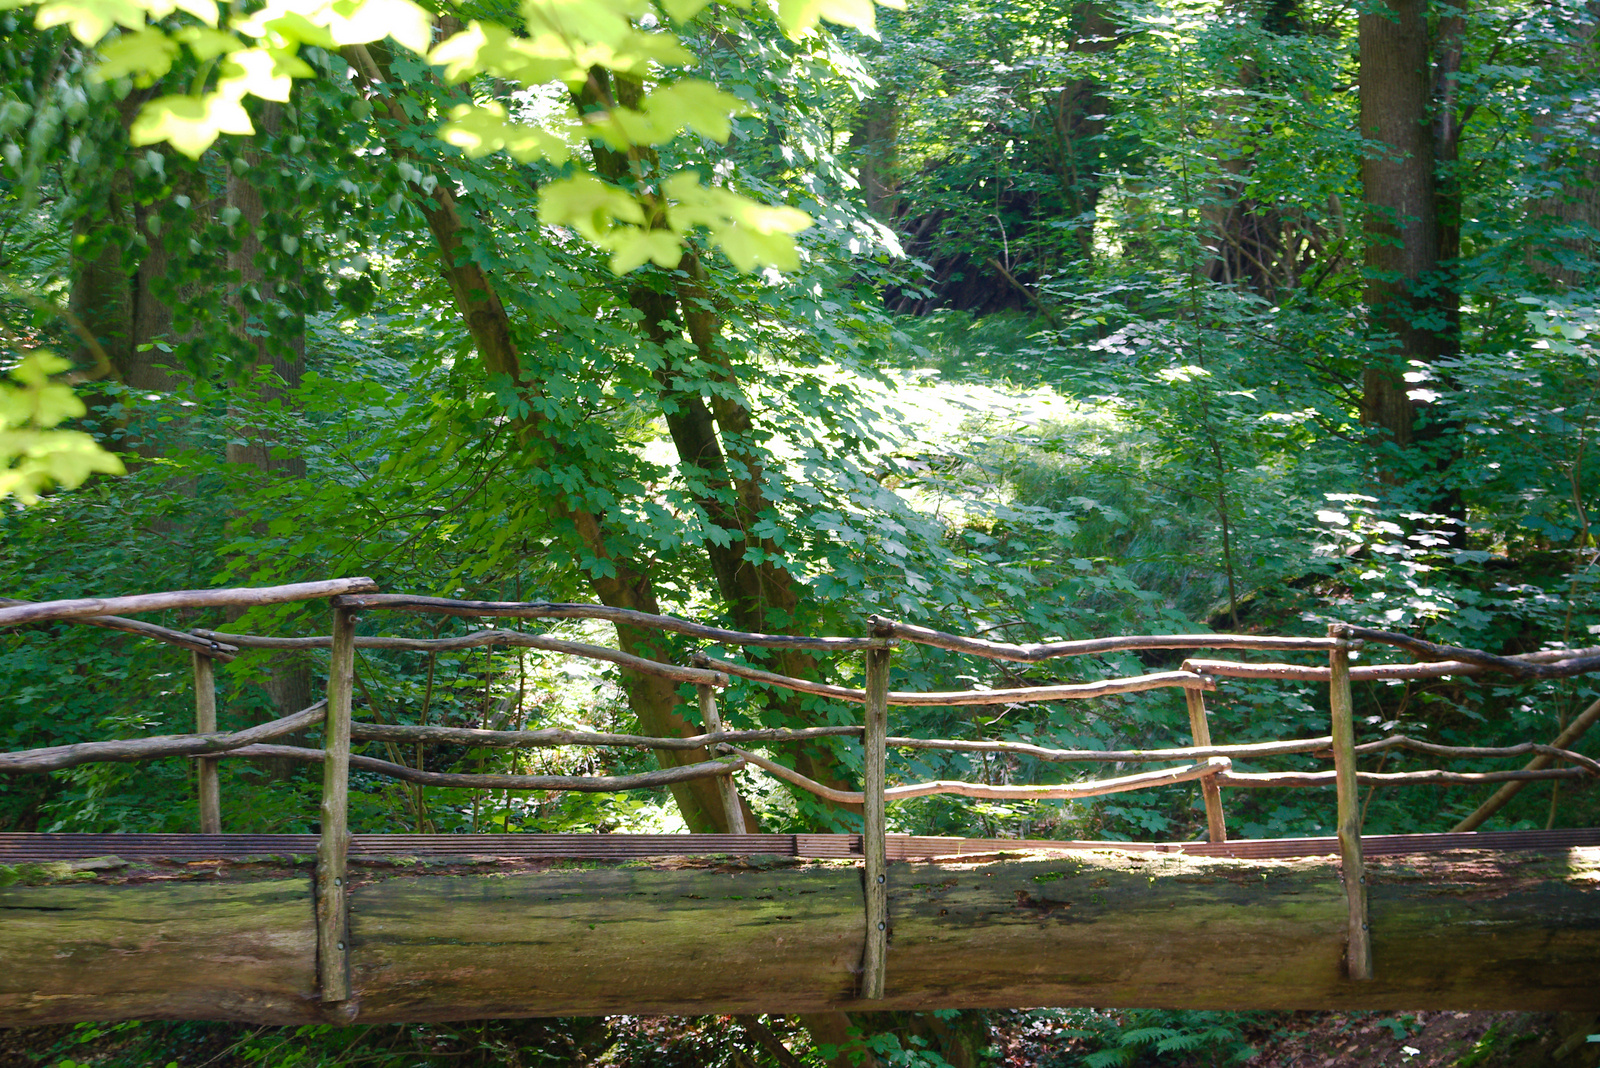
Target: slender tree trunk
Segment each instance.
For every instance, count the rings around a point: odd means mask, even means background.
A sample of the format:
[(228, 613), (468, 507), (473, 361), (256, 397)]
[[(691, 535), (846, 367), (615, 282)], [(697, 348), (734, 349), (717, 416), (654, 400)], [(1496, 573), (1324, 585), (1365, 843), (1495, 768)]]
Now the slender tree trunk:
[[(227, 271), (238, 278), (228, 302), (235, 319), (236, 336), (248, 353), (252, 373), (247, 403), (229, 406), (229, 419), (232, 426), (225, 449), (227, 462), (256, 469), (263, 484), (276, 479), (304, 480), (307, 471), (304, 458), (267, 422), (251, 418), (251, 407), (290, 407), (304, 373), (306, 321), (295, 297), (302, 284), (298, 223), (279, 214), (270, 227), (261, 192), (252, 180), (257, 168), (274, 164), (253, 146), (241, 152), (247, 169), (228, 169), (225, 190), (226, 204), (237, 211), (238, 248), (228, 253)], [(264, 686), (278, 717), (287, 715), (312, 704), (312, 668), (304, 654), (282, 653), (270, 657)], [(283, 105), (268, 102), (261, 107), (254, 120), (260, 137), (272, 138), (283, 132)], [(283, 777), (293, 770), (292, 761), (268, 761), (273, 774)], [(285, 248), (285, 236), (296, 248)], [(255, 533), (265, 535), (264, 522)]]
[(857, 124), (851, 135), (851, 145), (857, 156), (857, 176), (867, 209), (878, 220), (888, 223), (894, 219), (898, 206), (898, 173), (899, 106), (896, 92), (886, 89), (869, 98), (863, 103)]
[[(467, 226), (449, 181), (438, 181), (431, 193), (416, 195), (414, 204), (423, 215), (437, 243), (439, 265), (487, 372), (508, 377), (530, 395), (539, 391), (535, 379), (523, 366), (495, 279), (470, 255)], [(589, 573), (587, 579), (602, 604), (653, 613), (659, 610), (650, 575), (630, 555), (613, 550), (604, 515), (565, 502), (554, 505), (555, 518), (572, 532), (590, 554), (610, 567), (611, 574)], [(646, 732), (662, 736), (689, 736), (699, 730), (681, 715), (676, 683), (623, 671), (623, 683), (631, 707)], [(726, 830), (719, 791), (711, 779), (673, 785), (673, 796), (691, 832)], [(373, 54), (363, 46), (352, 46), (344, 52), (366, 87), (376, 93), (375, 102), (383, 105), (393, 125), (387, 132), (391, 149), (400, 158), (410, 158), (396, 135), (411, 123), (383, 87), (387, 79)], [(656, 632), (619, 624), (617, 631), (621, 648), (632, 655), (659, 660), (672, 660), (672, 655)], [(562, 443), (552, 439), (542, 418), (535, 412), (518, 419), (518, 430), (533, 462), (540, 452), (560, 453)], [(709, 757), (704, 750), (655, 752), (662, 766), (699, 763)]]
[[(1366, 299), (1371, 326), (1394, 337), (1393, 347), (1364, 371), (1362, 415), (1380, 439), (1405, 450), (1426, 445), (1434, 451), (1428, 467), (1437, 477), (1450, 460), (1447, 426), (1421, 409), (1404, 377), (1412, 363), (1432, 364), (1456, 351), (1453, 303), (1441, 219), (1449, 214), (1437, 180), (1440, 147), (1434, 126), (1434, 78), (1425, 0), (1380, 0), (1359, 15), (1361, 133), (1368, 143), (1361, 170), (1365, 195)], [(1379, 462), (1380, 472), (1391, 481), (1403, 480), (1406, 473), (1391, 460)], [(1453, 118), (1439, 117), (1440, 126), (1451, 132), (1444, 149), (1454, 155), (1457, 137)], [(1452, 71), (1443, 82), (1453, 90), (1459, 55), (1439, 69)], [(1458, 505), (1442, 493), (1435, 510), (1455, 511)]]
[[(1528, 206), (1529, 216), (1561, 231), (1557, 237), (1528, 252), (1531, 267), (1565, 289), (1594, 283), (1594, 264), (1600, 254), (1600, 150), (1592, 136), (1569, 154), (1557, 156), (1550, 161), (1547, 169), (1560, 175), (1560, 188), (1552, 194), (1533, 200)], [(1570, 67), (1576, 84), (1592, 88), (1600, 78), (1600, 0), (1591, 0), (1579, 8), (1587, 16), (1570, 24), (1571, 45), (1552, 51), (1550, 61)], [(1547, 140), (1547, 130), (1558, 116), (1543, 109), (1534, 116), (1535, 138), (1541, 141)]]

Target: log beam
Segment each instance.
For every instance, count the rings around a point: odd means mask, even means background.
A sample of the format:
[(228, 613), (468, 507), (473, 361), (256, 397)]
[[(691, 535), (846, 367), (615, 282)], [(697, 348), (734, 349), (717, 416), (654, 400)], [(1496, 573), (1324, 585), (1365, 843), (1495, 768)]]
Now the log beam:
[[(1556, 853), (1470, 851), (1367, 859), (1376, 978), (1352, 983), (1342, 970), (1348, 912), (1336, 857), (1254, 861), (1103, 850), (888, 863), (889, 950), (884, 995), (872, 1009), (1070, 1006), (1236, 1009), (1438, 1009), (1600, 1011), (1592, 964), (1600, 955), (1600, 847), (1575, 847)], [(349, 871), (351, 1004), (360, 1023), (608, 1013), (785, 1013), (860, 1009), (863, 884), (855, 862), (724, 856), (636, 861), (510, 861), (450, 866), (428, 859), (353, 859)], [(98, 860), (72, 867), (1, 870), (0, 930), (0, 1025), (139, 1018), (224, 1019), (284, 1025), (324, 1020), (318, 1001), (315, 913), (309, 865), (172, 864), (164, 872)]]

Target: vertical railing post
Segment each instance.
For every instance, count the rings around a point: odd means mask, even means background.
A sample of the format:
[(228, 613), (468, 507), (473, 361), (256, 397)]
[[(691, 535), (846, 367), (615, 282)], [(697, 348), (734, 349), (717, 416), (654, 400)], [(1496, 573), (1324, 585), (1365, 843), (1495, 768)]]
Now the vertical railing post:
[(887, 700), (891, 651), (887, 647), (867, 649), (866, 658), (864, 725), (863, 816), (863, 839), (866, 933), (862, 969), (862, 997), (868, 1001), (884, 997), (888, 932), (885, 786), (886, 775)]
[[(747, 834), (742, 802), (730, 771), (727, 775), (718, 776), (716, 780), (729, 834)], [(710, 683), (700, 683), (696, 686), (699, 710), (705, 730), (709, 733), (720, 732), (723, 728), (717, 706), (714, 688)]]
[(1344, 625), (1332, 624), (1327, 633), (1338, 642), (1330, 651), (1330, 699), (1332, 746), (1335, 765), (1338, 814), (1338, 835), (1348, 908), (1347, 975), (1352, 980), (1370, 980), (1373, 975), (1356, 763), (1349, 657), (1351, 647)]
[[(196, 732), (202, 734), (214, 733), (217, 729), (216, 687), (213, 658), (201, 652), (192, 649), (191, 654), (195, 692)], [(220, 794), (217, 758), (200, 757), (196, 761), (200, 834), (211, 835), (221, 833)]]
[(325, 757), (316, 874), (316, 909), (320, 995), (324, 1005), (350, 1001), (348, 957), (347, 857), (350, 838), (348, 826), (348, 786), (355, 645), (354, 638), (356, 615), (335, 601), (324, 732)]
[[(1220, 843), (1227, 841), (1224, 812), (1222, 806), (1219, 786), (1214, 775), (1206, 775), (1200, 781), (1207, 821), (1209, 842)], [(1185, 687), (1185, 693), (1193, 743), (1197, 747), (1207, 747), (1212, 744), (1203, 693), (1199, 688)]]

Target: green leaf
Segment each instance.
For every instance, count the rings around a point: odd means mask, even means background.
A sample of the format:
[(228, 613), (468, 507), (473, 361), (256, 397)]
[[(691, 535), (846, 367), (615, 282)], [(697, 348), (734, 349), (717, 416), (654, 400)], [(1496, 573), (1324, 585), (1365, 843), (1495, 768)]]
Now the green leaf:
[(199, 61), (205, 62), (218, 56), (243, 49), (245, 45), (233, 34), (202, 26), (190, 26), (182, 29), (173, 35), (174, 40), (186, 45)]
[(199, 96), (168, 95), (150, 102), (141, 109), (129, 132), (130, 143), (136, 146), (167, 142), (184, 155), (196, 160), (222, 133), (251, 134), (254, 129), (241, 103), (241, 96), (232, 91), (238, 83), (223, 83), (228, 89)]
[(305, 78), (314, 76), (314, 70), (289, 49), (258, 47), (231, 52), (223, 68), (223, 82), (217, 87), (220, 93), (226, 85), (228, 94), (241, 96), (247, 94), (266, 100), (285, 102), (289, 100), (294, 78)]
[[(809, 32), (822, 20), (856, 29), (869, 36), (877, 38), (874, 0), (779, 0), (778, 11), (780, 24), (792, 38), (799, 39)], [(887, 3), (888, 7), (904, 7), (903, 3)]]
[(462, 149), (470, 158), (478, 158), (503, 149), (520, 162), (526, 163), (542, 159), (558, 164), (563, 163), (570, 157), (570, 146), (561, 138), (539, 127), (508, 121), (506, 110), (496, 102), (485, 105), (459, 105), (452, 110), (450, 121), (441, 126), (439, 132), (443, 140)]
[(159, 29), (148, 27), (122, 36), (101, 49), (102, 61), (94, 70), (92, 76), (96, 81), (105, 81), (126, 76), (132, 77), (140, 88), (148, 87), (167, 73), (180, 51), (180, 44)]
[(426, 55), (432, 42), (432, 16), (423, 8), (410, 0), (346, 0), (334, 4), (328, 9), (331, 15), (327, 23), (330, 34), (336, 44), (360, 44), (390, 38), (419, 55)]
[(671, 124), (674, 136), (678, 130), (690, 129), (720, 143), (726, 142), (731, 134), (731, 116), (753, 114), (752, 109), (737, 97), (701, 80), (685, 79), (654, 91), (646, 97), (643, 110), (660, 122)]
[(811, 216), (797, 209), (770, 206), (729, 191), (700, 185), (698, 173), (685, 171), (671, 176), (662, 187), (672, 202), (671, 216), (674, 229), (685, 231), (696, 225), (705, 227), (713, 240), (740, 270), (748, 272), (760, 266), (771, 266), (783, 271), (798, 268), (799, 260), (791, 235), (811, 226)]
[(618, 223), (642, 224), (645, 219), (643, 207), (625, 191), (606, 184), (590, 174), (580, 173), (568, 179), (550, 183), (540, 191), (539, 220), (545, 224), (568, 226), (596, 244), (603, 244), (605, 238)]
[(145, 26), (147, 13), (152, 13), (152, 7), (137, 0), (52, 0), (40, 6), (35, 18), (36, 28), (45, 29), (66, 24), (73, 36), (86, 45), (95, 45), (115, 26), (138, 30)]

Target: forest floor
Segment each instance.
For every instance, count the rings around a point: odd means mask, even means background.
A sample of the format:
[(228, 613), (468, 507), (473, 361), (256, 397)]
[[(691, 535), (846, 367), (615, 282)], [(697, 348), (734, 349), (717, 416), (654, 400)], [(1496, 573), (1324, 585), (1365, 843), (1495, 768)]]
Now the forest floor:
[[(1257, 1052), (1242, 1063), (1250, 1068), (1593, 1068), (1600, 1063), (1600, 1043), (1585, 1043), (1582, 1038), (1600, 1029), (1600, 1018), (1575, 1014), (1437, 1011), (1409, 1013), (1377, 1012), (1332, 1013), (1314, 1012), (1271, 1014), (1271, 1021), (1247, 1028), (1245, 1037)], [(1060, 1066), (1082, 1063), (1080, 1059), (1062, 1056), (1065, 1042), (1034, 1029), (996, 1037), (1003, 1068), (1031, 1068), (1044, 1063)], [(1191, 1055), (1145, 1053), (1127, 1064), (1168, 1068), (1199, 1068), (1224, 1063), (1214, 1049)]]
[[(1575, 1014), (1437, 1011), (1410, 1013), (1261, 1013), (1244, 1033), (1256, 1053), (1243, 1061), (1227, 1059), (1240, 1048), (1160, 1055), (1149, 1049), (1122, 1063), (1139, 1068), (1208, 1068), (1225, 1063), (1256, 1068), (1596, 1068), (1600, 1063), (1600, 1044), (1583, 1040), (1600, 1029), (1600, 1016)], [(248, 1049), (250, 1039), (269, 1029), (213, 1024), (119, 1025), (0, 1028), (0, 1068), (142, 1068), (149, 1063), (167, 1068), (245, 1068), (269, 1064), (313, 1068), (345, 1061), (358, 1042), (327, 1060), (309, 1048)], [(727, 1031), (727, 1017), (690, 1020), (667, 1018), (621, 1018), (632, 1041), (586, 1043), (607, 1029), (605, 1021), (521, 1021), (511, 1042), (470, 1042), (469, 1033), (437, 1034), (429, 1056), (380, 1058), (391, 1064), (460, 1063), (475, 1065), (532, 1064), (578, 1068), (701, 1068), (726, 1061), (696, 1040)], [(1078, 1068), (1092, 1048), (1033, 1014), (1004, 1014), (993, 1034), (992, 1056), (981, 1063), (998, 1068)], [(574, 1022), (588, 1024), (592, 1035), (568, 1034)], [(387, 1034), (393, 1027), (371, 1029), (371, 1036)], [(380, 1040), (370, 1044), (380, 1048), (394, 1044)]]
[(1582, 1043), (1566, 1050), (1561, 1049), (1581, 1026), (1586, 1035), (1594, 1030), (1595, 1020), (1549, 1014), (1441, 1011), (1409, 1014), (1308, 1014), (1309, 1030), (1289, 1030), (1265, 1041), (1247, 1064), (1258, 1068), (1387, 1068), (1398, 1065), (1407, 1068), (1590, 1068), (1600, 1062), (1600, 1044)]

